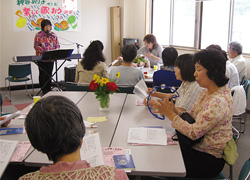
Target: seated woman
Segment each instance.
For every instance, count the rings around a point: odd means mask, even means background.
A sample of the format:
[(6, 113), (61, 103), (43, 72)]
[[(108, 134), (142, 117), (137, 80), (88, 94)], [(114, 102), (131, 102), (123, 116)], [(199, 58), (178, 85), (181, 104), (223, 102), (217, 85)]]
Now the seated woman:
[(125, 86), (129, 85), (133, 86), (137, 84), (140, 80), (144, 78), (143, 74), (141, 70), (136, 68), (132, 66), (132, 63), (135, 58), (137, 54), (137, 50), (135, 46), (132, 44), (128, 44), (130, 45), (125, 45), (122, 49), (123, 64), (121, 66), (113, 67), (110, 72), (109, 78), (110, 80), (114, 80), (118, 86)]
[(190, 124), (179, 116), (184, 112), (175, 108), (172, 102), (167, 99), (163, 101), (158, 100), (159, 104), (156, 104), (155, 108), (158, 109), (155, 113), (160, 113), (168, 117), (169, 120), (173, 122), (171, 126), (187, 137), (192, 140), (196, 140), (203, 137), (201, 141), (190, 147), (185, 146), (183, 142), (179, 141), (181, 148), (187, 174), (186, 177), (199, 178), (210, 178), (214, 177), (220, 173), (224, 167), (225, 161), (222, 156), (224, 148), (229, 140), (230, 141), (232, 137), (232, 112), (233, 104), (230, 89), (226, 85), (229, 79), (225, 76), (226, 64), (224, 57), (218, 50), (209, 49), (198, 52), (194, 55), (195, 67), (195, 71), (194, 76), (199, 85), (204, 88), (201, 92), (192, 108), (188, 113), (194, 118), (195, 122)]
[(156, 86), (160, 86), (163, 84), (165, 84), (167, 86), (171, 86), (178, 87), (181, 85), (181, 81), (176, 79), (175, 72), (174, 73), (175, 65), (175, 61), (178, 56), (178, 54), (177, 50), (173, 47), (168, 47), (164, 49), (162, 53), (162, 57), (164, 65), (164, 66), (162, 69), (155, 72), (154, 71), (153, 78), (153, 87)]
[(227, 86), (231, 89), (235, 86), (239, 86), (240, 84), (239, 80), (239, 76), (238, 71), (235, 65), (228, 60), (227, 53), (223, 50), (222, 49), (219, 45), (213, 44), (209, 45), (206, 49), (215, 49), (219, 51), (224, 55), (226, 62), (226, 77), (230, 78), (229, 79)]
[(124, 170), (120, 170), (107, 166), (90, 167), (90, 164), (83, 160), (81, 161), (80, 150), (85, 132), (85, 127), (81, 113), (77, 106), (70, 100), (62, 96), (49, 96), (38, 101), (29, 112), (25, 120), (25, 126), (29, 140), (34, 148), (41, 152), (46, 153), (49, 159), (53, 161), (53, 165), (45, 166), (41, 167), (39, 171), (32, 172), (20, 177), (20, 180), (37, 179), (91, 179), (95, 180), (114, 179), (129, 180)]
[(150, 62), (151, 67), (152, 66), (157, 65), (157, 63), (162, 63), (162, 50), (163, 50), (162, 46), (157, 43), (156, 37), (152, 34), (149, 34), (145, 36), (143, 40), (145, 45), (146, 46), (141, 47), (138, 51), (138, 56), (142, 55), (146, 57)]
[[(182, 85), (178, 88), (177, 92), (181, 95), (177, 98), (176, 97), (175, 105), (176, 109), (179, 109), (183, 111), (189, 111), (192, 107), (198, 96), (202, 88), (201, 88), (195, 80), (194, 74), (195, 70), (195, 68), (193, 60), (193, 55), (191, 54), (183, 54), (178, 57), (175, 62), (175, 73), (176, 79), (182, 81)], [(173, 96), (173, 93), (167, 93), (155, 92), (151, 94), (152, 97), (156, 97), (164, 99)], [(151, 99), (149, 103), (153, 107), (155, 103), (159, 103), (154, 99)], [(148, 92), (152, 92), (150, 87)], [(146, 105), (146, 101), (144, 101), (145, 106)]]
[(75, 80), (80, 86), (80, 83), (89, 83), (92, 81), (94, 74), (96, 74), (102, 77), (108, 77), (108, 73), (106, 63), (105, 65), (105, 60), (104, 56), (102, 52), (103, 48), (104, 48), (102, 42), (98, 40), (92, 42), (91, 43), (85, 51), (83, 55), (83, 59), (80, 61), (76, 67), (76, 71)]

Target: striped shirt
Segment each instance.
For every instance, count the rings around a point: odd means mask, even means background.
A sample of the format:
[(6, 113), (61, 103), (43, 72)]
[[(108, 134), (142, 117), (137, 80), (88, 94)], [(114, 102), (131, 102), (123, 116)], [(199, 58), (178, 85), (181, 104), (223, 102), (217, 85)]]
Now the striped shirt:
[(194, 82), (182, 82), (181, 86), (178, 88), (177, 92), (178, 92), (180, 96), (177, 98), (176, 99), (175, 106), (178, 107), (185, 109), (187, 111), (189, 111), (192, 107), (195, 102), (196, 101), (199, 94), (202, 89), (196, 81), (192, 81)]

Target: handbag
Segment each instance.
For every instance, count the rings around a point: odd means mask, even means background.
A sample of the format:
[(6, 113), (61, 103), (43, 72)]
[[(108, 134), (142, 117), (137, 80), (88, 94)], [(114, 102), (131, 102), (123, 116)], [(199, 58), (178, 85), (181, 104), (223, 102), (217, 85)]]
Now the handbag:
[[(200, 142), (203, 138), (203, 136), (196, 140), (192, 140), (178, 131), (179, 130), (174, 130), (176, 131), (177, 139), (174, 134), (174, 136), (172, 136), (172, 140), (179, 141), (180, 144), (185, 146), (186, 147), (190, 147), (190, 148), (194, 145)], [(184, 120), (188, 122), (190, 124), (196, 123), (195, 122), (195, 121), (193, 117), (188, 113), (186, 112), (184, 112), (180, 117)]]

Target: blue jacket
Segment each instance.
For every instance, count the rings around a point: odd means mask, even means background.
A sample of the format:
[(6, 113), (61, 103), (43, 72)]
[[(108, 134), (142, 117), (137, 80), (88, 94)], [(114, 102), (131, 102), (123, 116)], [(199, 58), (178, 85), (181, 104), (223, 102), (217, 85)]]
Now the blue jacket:
[(154, 72), (153, 77), (153, 87), (155, 86), (159, 86), (163, 84), (165, 84), (167, 86), (174, 87), (172, 86), (176, 87), (179, 87), (181, 85), (182, 81), (176, 79), (175, 72), (173, 71), (161, 70), (157, 70), (159, 71)]

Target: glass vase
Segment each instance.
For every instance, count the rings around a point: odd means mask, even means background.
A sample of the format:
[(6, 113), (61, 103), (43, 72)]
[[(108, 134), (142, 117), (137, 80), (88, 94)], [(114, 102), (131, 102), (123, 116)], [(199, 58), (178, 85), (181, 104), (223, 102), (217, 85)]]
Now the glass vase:
[(99, 110), (102, 111), (109, 111), (110, 102), (110, 98), (108, 98), (107, 104), (105, 104), (103, 108), (101, 105), (101, 100), (100, 102), (99, 100), (100, 104)]

